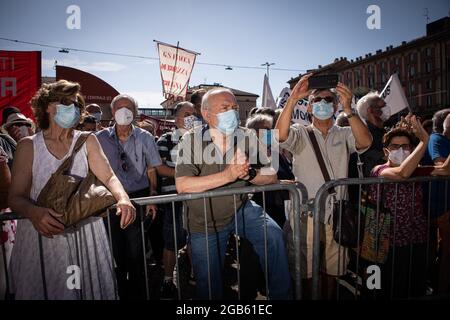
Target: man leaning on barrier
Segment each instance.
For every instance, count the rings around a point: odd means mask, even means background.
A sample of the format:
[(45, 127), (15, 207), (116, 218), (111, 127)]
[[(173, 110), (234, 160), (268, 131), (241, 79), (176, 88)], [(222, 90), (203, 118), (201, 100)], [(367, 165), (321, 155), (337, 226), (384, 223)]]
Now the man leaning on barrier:
[[(246, 194), (238, 194), (234, 196), (226, 196), (187, 201), (186, 217), (192, 250), (192, 261), (197, 284), (197, 296), (201, 299), (220, 299), (222, 295), (225, 251), (229, 235), (237, 229), (238, 235), (247, 239), (252, 243), (257, 254), (263, 270), (265, 265), (265, 245), (267, 245), (267, 258), (269, 299), (291, 299), (291, 280), (289, 275), (282, 231), (272, 219), (264, 212), (262, 208), (248, 198)], [(179, 144), (179, 154), (176, 167), (176, 188), (179, 193), (203, 192), (215, 189), (242, 187), (248, 184), (263, 185), (277, 182), (276, 172), (266, 166), (258, 170), (250, 167), (251, 151), (259, 148), (255, 133), (239, 126), (238, 106), (234, 95), (230, 90), (221, 88), (208, 91), (203, 98), (201, 109), (206, 124), (202, 127), (197, 127), (185, 134)], [(245, 136), (249, 143), (235, 151), (236, 142), (240, 136)], [(267, 244), (265, 244), (264, 228), (266, 224), (267, 230)], [(205, 228), (205, 209), (207, 217), (207, 234)], [(260, 159), (263, 164), (266, 159)], [(253, 146), (251, 141), (256, 142)]]
[[(307, 74), (301, 78), (294, 88), (277, 122), (275, 129), (279, 130), (280, 147), (292, 152), (294, 160), (293, 165), (293, 171), (296, 179), (306, 186), (309, 197), (314, 197), (321, 186), (325, 183), (324, 178), (308, 134), (310, 127), (315, 136), (331, 180), (348, 177), (348, 166), (350, 154), (354, 152), (362, 153), (370, 147), (372, 141), (372, 137), (368, 129), (351, 107), (352, 93), (348, 87), (339, 83), (336, 88), (309, 90), (308, 78), (313, 74)], [(324, 270), (323, 284), (325, 293), (330, 297), (336, 285), (334, 277), (346, 274), (346, 250), (338, 245), (333, 239), (332, 216), (332, 203), (328, 202), (326, 212), (320, 212), (324, 232), (320, 235), (324, 246)], [(291, 118), (296, 102), (309, 97), (308, 113), (312, 113), (312, 125), (308, 128), (297, 124), (290, 127)], [(312, 278), (312, 256), (313, 219), (309, 217), (302, 226), (307, 226), (306, 239), (306, 248), (302, 242), (301, 255), (306, 256), (307, 266), (307, 274), (302, 276), (311, 279)], [(337, 110), (338, 104), (338, 96), (343, 108), (343, 112), (349, 121), (350, 127), (339, 127), (333, 123), (333, 116)], [(338, 200), (346, 198), (345, 190), (341, 188), (336, 188), (337, 193), (334, 197)], [(300, 231), (304, 236), (305, 232)]]

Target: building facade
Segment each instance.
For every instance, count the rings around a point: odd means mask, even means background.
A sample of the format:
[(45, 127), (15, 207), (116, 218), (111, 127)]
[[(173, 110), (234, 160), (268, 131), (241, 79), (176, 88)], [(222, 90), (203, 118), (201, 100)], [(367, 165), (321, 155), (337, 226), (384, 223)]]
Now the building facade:
[[(408, 42), (404, 40), (401, 45), (396, 47), (388, 46), (383, 50), (377, 50), (375, 54), (370, 53), (349, 61), (346, 57), (336, 58), (333, 63), (310, 70), (317, 74), (338, 74), (340, 81), (352, 88), (355, 95), (360, 97), (372, 89), (381, 92), (392, 74), (397, 73), (401, 82), (410, 106), (413, 112), (428, 117), (436, 111), (446, 107), (450, 107), (450, 17), (445, 17), (434, 22), (427, 24), (427, 31), (426, 36)], [(302, 75), (288, 81), (292, 90)]]

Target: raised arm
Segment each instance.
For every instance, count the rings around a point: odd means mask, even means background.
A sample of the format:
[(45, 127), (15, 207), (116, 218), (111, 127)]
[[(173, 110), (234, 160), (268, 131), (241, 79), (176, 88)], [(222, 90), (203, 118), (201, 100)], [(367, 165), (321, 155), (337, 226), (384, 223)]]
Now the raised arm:
[(396, 167), (392, 167), (384, 169), (380, 175), (390, 179), (396, 180), (400, 180), (409, 178), (416, 169), (424, 155), (427, 148), (428, 140), (429, 136), (415, 116), (412, 116), (410, 121), (413, 128), (414, 133), (420, 141), (418, 145), (412, 153), (405, 159), (400, 166)]
[[(355, 139), (355, 145), (357, 150), (369, 148), (372, 143), (372, 136), (368, 128), (364, 123), (358, 116), (349, 117), (349, 122), (353, 135)], [(338, 83), (336, 90), (339, 96), (343, 109), (344, 113), (351, 114), (351, 103), (353, 95), (350, 89), (346, 86), (341, 83)]]
[(308, 89), (308, 80), (313, 74), (307, 74), (301, 78), (295, 86), (289, 98), (278, 119), (275, 127), (278, 131), (278, 139), (280, 143), (286, 141), (289, 135), (289, 131), (292, 115), (294, 108), (298, 101), (305, 98), (309, 95), (310, 91)]

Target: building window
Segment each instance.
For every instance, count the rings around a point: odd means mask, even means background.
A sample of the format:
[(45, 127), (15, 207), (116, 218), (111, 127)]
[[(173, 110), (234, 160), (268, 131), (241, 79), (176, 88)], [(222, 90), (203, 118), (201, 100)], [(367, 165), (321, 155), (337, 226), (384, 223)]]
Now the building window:
[(425, 68), (427, 73), (431, 73), (432, 69), (432, 64), (431, 62), (427, 62)]
[(415, 59), (415, 54), (413, 51), (410, 55), (410, 60), (412, 63)]
[(426, 87), (428, 90), (432, 90), (432, 80), (427, 80), (426, 83)]
[(381, 82), (384, 83), (386, 82), (386, 77), (384, 71), (381, 75)]
[(414, 66), (410, 66), (409, 69), (408, 73), (410, 77), (413, 77), (415, 74), (415, 68)]
[(394, 60), (395, 65), (398, 66), (400, 61), (399, 57), (396, 57)]
[(426, 47), (426, 56), (429, 57), (431, 56), (432, 50), (429, 46), (427, 49)]
[(410, 85), (410, 93), (412, 96), (415, 92), (415, 86), (412, 82)]
[(428, 95), (427, 98), (427, 106), (430, 107), (432, 106), (432, 95)]
[(369, 88), (374, 88), (374, 78), (373, 76), (369, 76), (368, 80), (368, 84)]
[(374, 66), (370, 65), (368, 67), (368, 72), (371, 73), (373, 72), (373, 67)]

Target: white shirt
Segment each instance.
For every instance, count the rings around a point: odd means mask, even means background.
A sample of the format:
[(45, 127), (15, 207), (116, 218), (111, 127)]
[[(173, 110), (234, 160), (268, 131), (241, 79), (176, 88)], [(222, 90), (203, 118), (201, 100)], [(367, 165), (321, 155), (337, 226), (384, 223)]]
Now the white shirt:
[[(293, 154), (293, 172), (297, 180), (305, 185), (310, 199), (315, 197), (319, 189), (325, 182), (316, 156), (310, 140), (307, 127), (298, 124), (290, 126), (288, 139), (279, 145), (281, 148), (285, 148)], [(315, 136), (331, 179), (334, 180), (348, 177), (348, 166), (350, 154), (354, 152), (363, 153), (368, 149), (356, 150), (356, 142), (350, 127), (341, 127), (334, 125), (330, 128), (325, 139), (320, 130), (312, 125)], [(340, 187), (336, 189), (337, 195), (337, 199), (346, 199), (346, 188)], [(332, 208), (328, 202), (326, 213), (324, 217), (325, 221), (329, 221)]]

